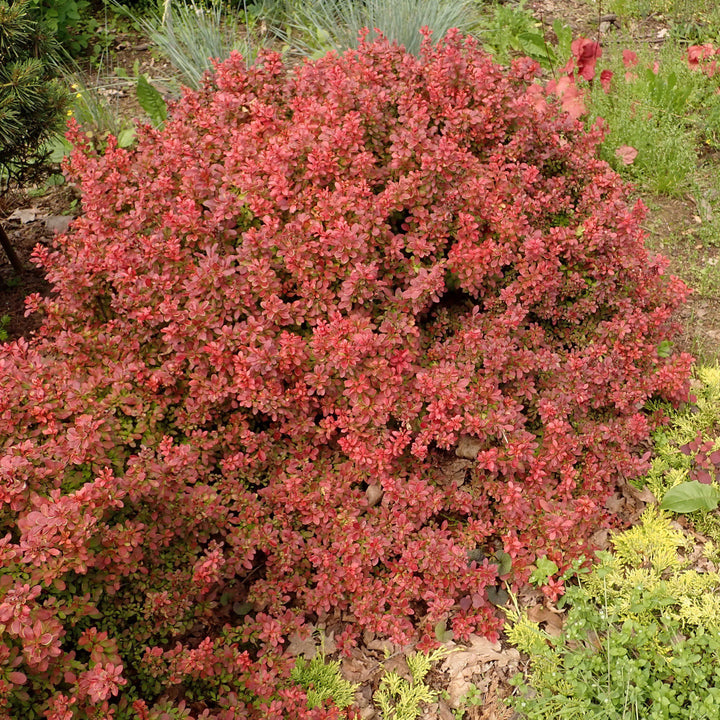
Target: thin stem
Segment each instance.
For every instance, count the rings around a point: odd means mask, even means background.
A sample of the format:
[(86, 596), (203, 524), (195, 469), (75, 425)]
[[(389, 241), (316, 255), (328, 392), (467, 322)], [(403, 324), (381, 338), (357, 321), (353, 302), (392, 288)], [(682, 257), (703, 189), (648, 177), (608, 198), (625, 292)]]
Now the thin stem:
[(21, 273), (24, 270), (23, 265), (16, 253), (12, 244), (8, 236), (5, 231), (4, 227), (0, 223), (0, 243), (9, 261), (13, 268), (17, 273)]

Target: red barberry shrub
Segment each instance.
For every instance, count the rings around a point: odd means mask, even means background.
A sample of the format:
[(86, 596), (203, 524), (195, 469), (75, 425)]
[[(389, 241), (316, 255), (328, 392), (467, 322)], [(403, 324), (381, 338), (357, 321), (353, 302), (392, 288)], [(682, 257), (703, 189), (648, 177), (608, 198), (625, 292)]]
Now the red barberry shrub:
[[(469, 39), (452, 34), (436, 48), (427, 41), (419, 59), (381, 40), (292, 69), (268, 53), (249, 71), (237, 55), (221, 65), (200, 92), (186, 92), (163, 131), (145, 128), (132, 151), (110, 142), (104, 155), (96, 156), (78, 133), (69, 175), (81, 189), (83, 213), (51, 251), (36, 250), (56, 293), (28, 304), (46, 315), (37, 339), (5, 345), (0, 362), (2, 542), (0, 696), (10, 709), (32, 699), (46, 718), (168, 717), (229, 718), (303, 717), (304, 695), (287, 684), (286, 638), (308, 621), (346, 624), (336, 638), (347, 649), (363, 628), (403, 642), (415, 637), (429, 645), (435, 624), (445, 620), (457, 636), (496, 635), (502, 623), (487, 594), (504, 579), (516, 586), (526, 581), (538, 557), (549, 556), (562, 570), (588, 549), (588, 539), (607, 519), (603, 505), (619, 478), (640, 474), (651, 422), (642, 409), (650, 398), (683, 399), (691, 358), (668, 352), (672, 316), (686, 290), (643, 245), (643, 207), (628, 205), (628, 187), (595, 154), (601, 131), (587, 132), (552, 100), (540, 104), (531, 87), (537, 66), (525, 59), (502, 71)], [(336, 709), (307, 710), (306, 717), (338, 717)]]

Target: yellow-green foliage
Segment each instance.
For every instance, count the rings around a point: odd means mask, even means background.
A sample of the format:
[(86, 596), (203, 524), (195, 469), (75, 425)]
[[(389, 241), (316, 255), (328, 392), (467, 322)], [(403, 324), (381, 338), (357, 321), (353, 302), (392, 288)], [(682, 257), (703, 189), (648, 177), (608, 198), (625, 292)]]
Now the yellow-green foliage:
[(317, 655), (309, 662), (301, 657), (297, 659), (296, 664), (291, 673), (291, 679), (303, 687), (306, 691), (309, 709), (322, 706), (330, 699), (338, 708), (343, 709), (353, 704), (355, 692), (360, 685), (352, 684), (343, 678), (340, 672), (340, 663), (336, 661), (326, 661), (321, 655)]
[(678, 556), (677, 549), (685, 547), (688, 543), (686, 536), (669, 523), (666, 516), (657, 510), (655, 506), (650, 506), (643, 515), (641, 524), (634, 527), (625, 532), (614, 535), (612, 539), (616, 564), (626, 569), (641, 567), (659, 576), (670, 570), (680, 570), (686, 562)]
[[(651, 469), (644, 481), (646, 485), (657, 498), (661, 499), (669, 489), (689, 480), (690, 471), (693, 465), (693, 456), (682, 452), (680, 448), (696, 439), (700, 435), (702, 441), (712, 441), (712, 450), (720, 450), (720, 365), (695, 367), (695, 377), (692, 389), (697, 401), (679, 410), (663, 405), (662, 409), (669, 415), (669, 423), (654, 434), (654, 458)], [(703, 512), (693, 513), (690, 517), (698, 530), (720, 543), (720, 517), (715, 513)]]
[[(720, 674), (717, 670), (720, 653), (720, 574), (712, 567), (706, 572), (695, 571), (684, 554), (695, 542), (674, 526), (667, 515), (651, 505), (644, 514), (639, 525), (612, 538), (613, 552), (599, 553), (600, 562), (576, 587), (568, 589), (569, 615), (561, 638), (552, 638), (522, 613), (513, 614), (507, 634), (511, 642), (531, 657), (528, 677), (515, 680), (521, 691), (513, 704), (523, 717), (547, 720), (571, 717), (596, 719), (634, 717), (667, 720), (720, 717)], [(715, 555), (715, 549), (708, 546), (706, 555)]]
[(374, 699), (381, 712), (382, 720), (415, 720), (421, 713), (421, 704), (430, 703), (436, 699), (438, 692), (430, 689), (425, 683), (424, 679), (434, 663), (447, 656), (450, 652), (443, 647), (429, 654), (421, 653), (415, 653), (407, 657), (406, 661), (411, 674), (412, 680), (408, 681), (392, 671), (385, 673), (382, 678), (378, 690), (374, 695)]
[[(668, 517), (654, 506), (649, 506), (643, 515), (641, 524), (612, 538), (614, 552), (601, 554), (601, 563), (584, 580), (585, 591), (592, 597), (602, 600), (611, 614), (616, 614), (623, 619), (640, 617), (650, 620), (659, 607), (663, 607), (663, 614), (694, 625), (706, 624), (708, 629), (717, 627), (720, 617), (715, 609), (720, 606), (714, 593), (720, 590), (720, 577), (717, 572), (700, 573), (688, 568), (688, 560), (677, 551), (691, 546), (693, 541), (672, 525)], [(637, 594), (657, 599), (658, 605), (651, 603), (636, 604)]]

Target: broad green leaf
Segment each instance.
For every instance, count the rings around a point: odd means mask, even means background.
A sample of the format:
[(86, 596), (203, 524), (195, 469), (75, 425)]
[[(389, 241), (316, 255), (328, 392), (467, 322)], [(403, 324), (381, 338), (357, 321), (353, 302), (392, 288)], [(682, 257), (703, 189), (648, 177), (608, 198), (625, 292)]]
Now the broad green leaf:
[(558, 44), (558, 54), (560, 59), (563, 60), (569, 57), (571, 52), (572, 36), (572, 31), (571, 27), (560, 20), (556, 19), (553, 24), (553, 30), (557, 38)]
[(538, 33), (519, 33), (518, 38), (521, 48), (521, 50), (540, 62), (549, 62), (554, 63), (556, 59), (554, 51), (546, 42), (543, 36)]
[(64, 137), (56, 134), (49, 139), (46, 144), (46, 148), (50, 153), (49, 161), (55, 164), (59, 164), (67, 154), (68, 156), (72, 149), (72, 145)]
[(553, 575), (558, 572), (559, 569), (557, 565), (546, 557), (539, 557), (536, 562), (536, 568), (532, 573), (530, 577), (530, 582), (536, 584), (541, 585), (546, 584), (549, 578)]
[(136, 91), (137, 99), (141, 106), (150, 117), (154, 125), (159, 126), (166, 120), (167, 114), (167, 107), (164, 99), (157, 89), (151, 85), (145, 75), (140, 75), (137, 82)]
[(672, 353), (673, 343), (667, 340), (663, 340), (657, 347), (657, 353), (659, 357), (664, 358), (668, 358)]
[(447, 631), (446, 620), (442, 620), (435, 624), (434, 630), (436, 638), (438, 642), (442, 643), (450, 641), (453, 637), (453, 632), (448, 630)]
[(118, 135), (117, 139), (118, 147), (122, 148), (126, 148), (130, 146), (134, 142), (135, 138), (135, 127), (130, 127), (122, 130)]
[(661, 508), (678, 513), (687, 513), (702, 510), (714, 510), (720, 501), (720, 492), (711, 485), (699, 483), (698, 481), (690, 481), (679, 484), (668, 490), (660, 504)]
[(507, 553), (503, 551), (498, 551), (493, 555), (498, 562), (498, 575), (502, 576), (510, 572), (512, 565), (512, 557)]
[(49, 176), (45, 182), (45, 187), (59, 186), (65, 184), (65, 176), (61, 173), (54, 173)]
[(487, 586), (487, 592), (488, 600), (493, 604), (499, 607), (505, 606), (509, 598), (508, 592), (502, 587)]

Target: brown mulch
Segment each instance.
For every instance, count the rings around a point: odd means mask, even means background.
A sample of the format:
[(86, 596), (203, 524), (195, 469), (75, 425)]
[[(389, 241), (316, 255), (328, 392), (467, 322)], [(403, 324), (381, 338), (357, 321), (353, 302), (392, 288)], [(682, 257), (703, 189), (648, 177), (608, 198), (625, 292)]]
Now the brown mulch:
[(37, 244), (48, 246), (56, 232), (64, 229), (73, 211), (72, 206), (75, 196), (68, 186), (57, 186), (38, 196), (30, 190), (11, 191), (0, 199), (0, 221), (23, 266), (22, 272), (16, 273), (4, 252), (0, 251), (0, 317), (9, 316), (10, 320), (4, 327), (9, 340), (30, 336), (38, 328), (40, 320), (37, 316), (25, 317), (25, 297), (35, 292), (46, 296), (50, 291), (50, 285), (45, 279), (43, 271), (34, 265), (30, 259), (31, 253)]

